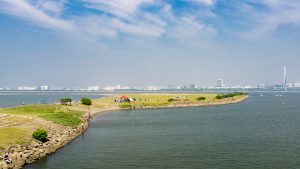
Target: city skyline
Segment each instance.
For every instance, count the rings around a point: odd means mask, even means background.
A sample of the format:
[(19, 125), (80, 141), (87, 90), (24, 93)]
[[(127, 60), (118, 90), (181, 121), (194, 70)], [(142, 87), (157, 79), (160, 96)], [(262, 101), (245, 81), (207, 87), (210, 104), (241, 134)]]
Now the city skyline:
[(99, 0), (55, 0), (51, 1), (43, 0), (34, 1), (28, 0), (1, 0), (0, 5), (0, 73), (0, 86), (11, 86), (26, 85), (31, 86), (44, 84), (73, 87), (97, 84), (102, 86), (117, 84), (136, 86), (178, 84), (176, 85), (193, 84), (208, 86), (214, 84), (216, 79), (223, 78), (228, 85), (241, 84), (282, 84), (282, 67), (286, 65), (289, 71), (288, 81), (292, 83), (299, 81), (300, 70), (298, 64), (300, 60), (300, 2), (295, 0), (257, 1), (187, 0), (134, 0), (130, 1), (116, 0), (109, 1)]
[[(143, 86), (133, 85), (129, 85), (111, 84), (104, 86), (103, 85), (101, 89), (101, 86), (96, 84), (92, 85), (71, 87), (69, 86), (63, 86), (65, 87), (55, 85), (51, 85), (53, 91), (54, 90), (70, 89), (81, 90), (89, 90), (89, 88), (93, 88), (90, 90), (112, 90), (109, 88), (116, 89), (139, 89), (152, 88), (150, 87), (157, 88), (171, 88), (175, 89), (194, 88), (214, 88), (212, 87), (219, 88), (265, 88), (263, 87), (258, 87), (261, 86), (277, 86), (281, 84), (275, 83), (271, 83), (267, 84), (263, 83), (257, 84), (237, 84), (228, 83), (228, 84), (224, 83), (224, 79), (220, 79), (217, 79), (215, 85), (210, 84), (206, 86), (193, 83), (183, 84), (174, 84), (162, 85), (148, 84)], [(2, 87), (0, 85), (0, 90), (4, 90), (5, 88), (9, 89), (24, 90), (50, 90), (50, 89), (49, 85), (36, 85), (35, 86), (25, 85), (10, 86)], [(284, 90), (286, 90), (290, 87), (290, 88), (294, 88), (295, 83), (297, 88), (300, 83), (300, 82), (288, 82), (287, 79), (287, 68), (285, 65), (283, 68), (283, 81), (282, 86)], [(194, 86), (192, 87), (189, 86)]]

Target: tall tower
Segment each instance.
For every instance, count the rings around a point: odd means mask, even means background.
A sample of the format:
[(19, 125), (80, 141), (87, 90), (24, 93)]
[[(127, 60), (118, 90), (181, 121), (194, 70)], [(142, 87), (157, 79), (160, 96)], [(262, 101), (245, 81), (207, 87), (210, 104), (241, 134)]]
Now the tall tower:
[(224, 83), (223, 79), (218, 79), (217, 82), (216, 87), (224, 87)]
[(284, 71), (283, 78), (283, 88), (286, 92), (287, 88), (287, 71), (286, 66), (284, 66), (283, 71)]

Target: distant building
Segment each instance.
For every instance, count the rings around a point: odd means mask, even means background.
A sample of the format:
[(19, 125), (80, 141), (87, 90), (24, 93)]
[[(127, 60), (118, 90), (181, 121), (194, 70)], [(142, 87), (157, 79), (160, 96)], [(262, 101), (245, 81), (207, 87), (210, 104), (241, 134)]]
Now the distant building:
[(300, 83), (294, 83), (293, 87), (294, 85), (294, 88), (300, 88)]
[(162, 88), (160, 87), (152, 86), (148, 86), (145, 88), (143, 89), (146, 90), (151, 91), (156, 90), (160, 90)]
[(17, 90), (20, 90), (31, 91), (39, 89), (36, 87), (31, 87), (21, 86), (22, 87), (17, 87)]
[(191, 84), (189, 87), (189, 89), (197, 89), (197, 86), (195, 84)]
[(243, 87), (245, 89), (253, 89), (255, 87), (248, 85)]
[(286, 86), (288, 86), (288, 88), (300, 88), (300, 83), (290, 83)]
[(241, 85), (237, 85), (233, 86), (230, 86), (231, 89), (241, 89), (242, 88)]
[(257, 85), (257, 88), (260, 89), (265, 89), (266, 87), (266, 85), (264, 84), (261, 84)]
[(100, 90), (100, 86), (90, 86), (86, 89), (89, 91), (99, 91)]
[(216, 85), (216, 87), (224, 87), (224, 84), (223, 79), (218, 79)]
[(115, 86), (107, 86), (103, 88), (103, 90), (108, 91), (123, 90), (138, 89), (136, 88), (129, 88), (129, 86), (125, 86), (117, 85)]
[(287, 71), (286, 66), (284, 66), (283, 71), (283, 89), (286, 90), (287, 90), (287, 86), (288, 88), (287, 83)]
[(49, 86), (40, 86), (40, 90), (44, 91), (49, 90)]
[(51, 87), (50, 90), (57, 91), (66, 90), (62, 87)]

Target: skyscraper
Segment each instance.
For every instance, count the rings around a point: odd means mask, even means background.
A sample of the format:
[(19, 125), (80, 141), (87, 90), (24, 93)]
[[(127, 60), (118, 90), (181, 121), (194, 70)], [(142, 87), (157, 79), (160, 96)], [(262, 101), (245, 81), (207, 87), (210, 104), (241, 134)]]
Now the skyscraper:
[(287, 73), (286, 66), (284, 66), (283, 71), (284, 71), (283, 80), (283, 89), (286, 90), (287, 90)]
[(223, 79), (218, 79), (216, 85), (216, 87), (224, 87), (224, 84)]

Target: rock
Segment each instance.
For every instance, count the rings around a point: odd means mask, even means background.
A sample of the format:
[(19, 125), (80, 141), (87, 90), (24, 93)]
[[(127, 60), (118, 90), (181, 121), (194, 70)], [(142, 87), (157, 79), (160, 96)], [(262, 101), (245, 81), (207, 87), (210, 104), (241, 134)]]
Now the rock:
[(14, 165), (16, 166), (13, 168), (22, 168), (22, 167), (25, 163), (25, 161), (21, 160), (19, 161), (17, 161)]
[(38, 154), (34, 154), (29, 157), (35, 160), (39, 159), (39, 155)]
[(17, 158), (17, 154), (10, 154), (9, 156), (14, 162)]
[(43, 149), (39, 149), (38, 151), (39, 153), (43, 153), (45, 151)]
[(25, 160), (29, 157), (28, 156), (27, 154), (23, 154), (21, 158), (24, 160)]
[(1, 169), (8, 169), (8, 165), (4, 164), (2, 164), (1, 167)]
[(26, 164), (30, 164), (36, 161), (34, 160), (36, 159), (27, 158), (29, 159), (26, 159), (25, 163), (26, 161)]

